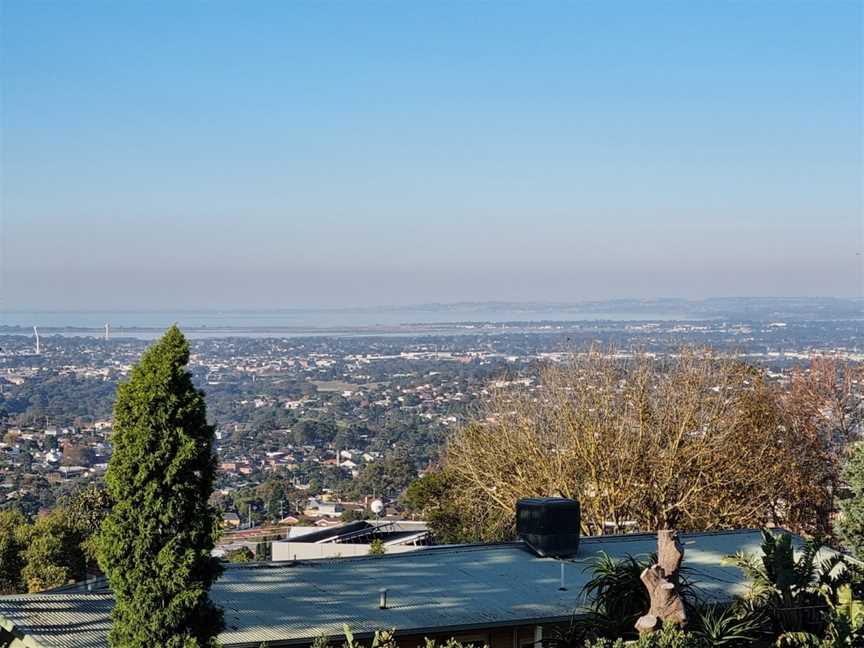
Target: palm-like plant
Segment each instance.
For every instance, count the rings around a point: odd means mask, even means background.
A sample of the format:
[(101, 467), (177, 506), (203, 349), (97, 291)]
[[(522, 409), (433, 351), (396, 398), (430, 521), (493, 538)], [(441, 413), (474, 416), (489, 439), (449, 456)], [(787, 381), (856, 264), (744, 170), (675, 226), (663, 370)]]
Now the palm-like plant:
[[(648, 592), (641, 580), (641, 574), (648, 567), (656, 562), (656, 555), (652, 554), (644, 561), (629, 555), (619, 559), (602, 552), (589, 568), (592, 575), (582, 588), (581, 597), (587, 610), (579, 610), (578, 616), (574, 616), (569, 627), (554, 633), (549, 642), (561, 646), (581, 646), (585, 639), (614, 638), (635, 638), (637, 634), (635, 627), (636, 620), (650, 608), (650, 598)], [(679, 573), (679, 590), (691, 611), (696, 608), (697, 600), (693, 587), (687, 577), (688, 570), (683, 566)]]
[(745, 604), (752, 609), (763, 611), (771, 622), (776, 633), (819, 632), (824, 629), (823, 613), (836, 601), (839, 588), (848, 580), (848, 570), (844, 558), (838, 554), (820, 557), (821, 544), (807, 541), (796, 558), (791, 536), (785, 533), (776, 535), (763, 529), (762, 557), (755, 557), (739, 553), (730, 559), (731, 563), (741, 568), (752, 581), (750, 594)]
[(590, 622), (600, 627), (603, 637), (623, 637), (635, 635), (634, 625), (636, 621), (650, 606), (649, 595), (641, 580), (641, 574), (651, 561), (643, 562), (629, 555), (619, 560), (602, 552), (591, 568), (592, 576), (582, 588), (581, 596), (591, 610)]
[(555, 629), (546, 642), (557, 648), (581, 647), (589, 640), (612, 639), (635, 636), (635, 620), (648, 609), (649, 599), (647, 591), (643, 585), (640, 576), (649, 563), (640, 561), (629, 555), (619, 560), (602, 552), (589, 568), (593, 575), (581, 590), (581, 597), (585, 607), (577, 611), (568, 627)]

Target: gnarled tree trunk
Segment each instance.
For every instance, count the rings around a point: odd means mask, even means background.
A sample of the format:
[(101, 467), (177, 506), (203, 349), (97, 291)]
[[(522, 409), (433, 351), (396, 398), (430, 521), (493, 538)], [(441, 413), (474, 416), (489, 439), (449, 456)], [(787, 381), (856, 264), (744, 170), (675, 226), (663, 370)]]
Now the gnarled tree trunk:
[(658, 629), (666, 622), (684, 627), (687, 623), (686, 611), (679, 590), (679, 569), (683, 559), (684, 551), (675, 530), (660, 530), (658, 534), (658, 545), (657, 564), (645, 569), (640, 577), (650, 596), (650, 608), (648, 613), (639, 618), (635, 627), (641, 634), (650, 633)]

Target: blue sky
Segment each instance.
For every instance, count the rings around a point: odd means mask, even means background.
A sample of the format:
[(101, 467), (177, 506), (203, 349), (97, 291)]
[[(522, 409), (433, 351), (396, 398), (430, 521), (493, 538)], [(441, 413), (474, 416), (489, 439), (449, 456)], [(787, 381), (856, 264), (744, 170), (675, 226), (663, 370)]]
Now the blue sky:
[(628, 297), (756, 295), (855, 295), (861, 292), (862, 208), (862, 24), (861, 2), (340, 2), (40, 2), (2, 0), (2, 175), (0, 287), (6, 308), (180, 308), (393, 304), (471, 300), (572, 300)]

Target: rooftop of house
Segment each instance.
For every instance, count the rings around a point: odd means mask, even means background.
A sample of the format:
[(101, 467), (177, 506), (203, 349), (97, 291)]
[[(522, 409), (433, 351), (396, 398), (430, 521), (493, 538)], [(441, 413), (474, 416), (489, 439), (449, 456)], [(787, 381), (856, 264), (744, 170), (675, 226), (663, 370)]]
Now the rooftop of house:
[(394, 520), (359, 520), (328, 528), (308, 527), (301, 527), (301, 533), (290, 533), (287, 540), (291, 542), (314, 543), (331, 543), (366, 542), (372, 537), (379, 537), (383, 539), (394, 540), (413, 537), (428, 532), (427, 522)]
[[(225, 628), (219, 639), (223, 647), (258, 647), (263, 641), (272, 646), (308, 643), (319, 635), (341, 635), (344, 622), (360, 637), (377, 629), (396, 628), (398, 633), (429, 634), (563, 621), (580, 610), (579, 591), (590, 577), (590, 566), (602, 552), (618, 558), (628, 555), (645, 558), (657, 549), (654, 534), (583, 537), (577, 556), (564, 561), (536, 556), (522, 543), (438, 546), (415, 552), (382, 556), (228, 566), (210, 595), (225, 611)], [(106, 648), (113, 596), (103, 587), (91, 592), (74, 591), (75, 587), (49, 593), (0, 597), (0, 625), (19, 639), (11, 645), (34, 648)], [(681, 535), (689, 578), (704, 600), (727, 600), (746, 591), (747, 581), (738, 568), (723, 564), (723, 558), (736, 552), (759, 553), (761, 537), (757, 529)], [(387, 609), (379, 609), (380, 590), (387, 588)], [(565, 589), (560, 589), (562, 563)]]

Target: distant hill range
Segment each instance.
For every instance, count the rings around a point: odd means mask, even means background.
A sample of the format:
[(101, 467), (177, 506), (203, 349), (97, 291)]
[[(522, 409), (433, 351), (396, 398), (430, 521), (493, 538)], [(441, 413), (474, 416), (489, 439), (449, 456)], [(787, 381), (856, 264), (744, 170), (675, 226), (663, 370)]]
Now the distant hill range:
[(556, 315), (566, 314), (572, 317), (583, 315), (590, 319), (602, 318), (606, 315), (614, 315), (616, 319), (638, 319), (640, 315), (647, 319), (654, 319), (660, 313), (665, 320), (673, 313), (684, 319), (724, 319), (745, 320), (800, 319), (813, 320), (864, 319), (864, 298), (808, 297), (721, 297), (698, 300), (675, 298), (602, 300), (574, 302), (480, 302), (434, 303), (408, 306), (376, 307), (355, 310), (427, 312), (478, 314), (501, 313), (521, 313), (530, 314), (534, 320), (537, 314), (548, 312), (553, 320)]

